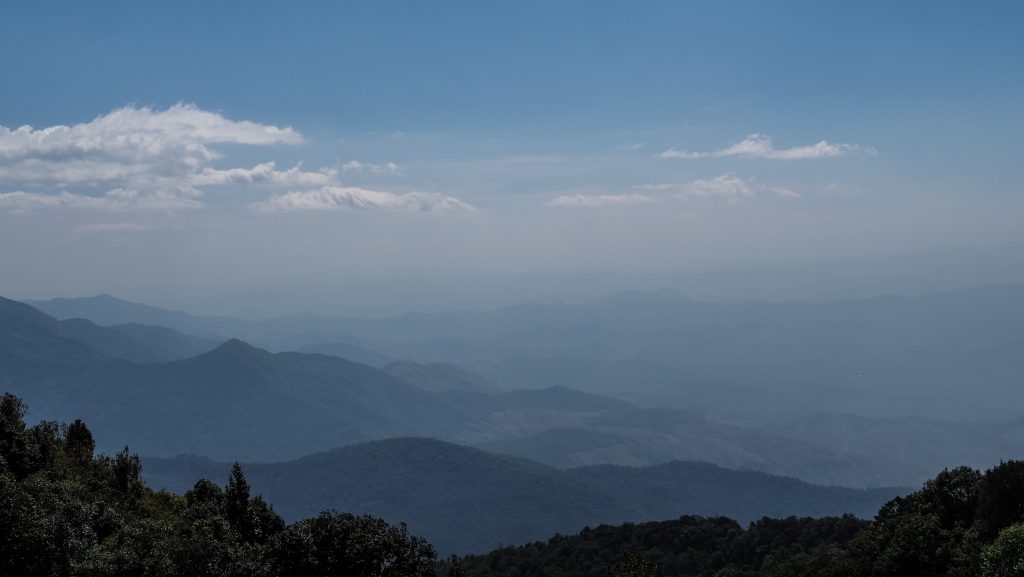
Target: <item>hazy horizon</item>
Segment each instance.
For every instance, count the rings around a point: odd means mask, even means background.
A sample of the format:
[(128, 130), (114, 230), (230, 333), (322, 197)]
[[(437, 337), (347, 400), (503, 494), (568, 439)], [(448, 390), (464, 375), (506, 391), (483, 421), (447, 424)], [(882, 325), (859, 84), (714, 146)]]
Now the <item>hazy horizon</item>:
[[(0, 294), (26, 299), (106, 293), (177, 308), (258, 316), (309, 311), (371, 315), (498, 306), (532, 300), (577, 300), (619, 290), (673, 288), (708, 298), (788, 298), (780, 289), (739, 295), (679, 279), (716, 271), (785, 270), (835, 261), (888, 258), (946, 247), (991, 247), (1024, 242), (1023, 169), (1015, 152), (1021, 124), (1020, 38), (1007, 12), (947, 4), (919, 7), (878, 2), (832, 7), (780, 3), (653, 3), (640, 6), (579, 4), (498, 6), (459, 2), (444, 11), (387, 3), (360, 6), (321, 4), (307, 10), (236, 10), (232, 4), (204, 5), (151, 6), (125, 5), (115, 25), (89, 6), (20, 6), (0, 44), (0, 62), (12, 77), (0, 102)], [(820, 299), (837, 296), (825, 279)]]
[(362, 318), (386, 317), (412, 313), (435, 313), (476, 310), (490, 310), (523, 304), (579, 303), (603, 299), (619, 293), (672, 291), (694, 299), (711, 302), (784, 301), (815, 302), (853, 301), (887, 295), (913, 296), (986, 286), (1024, 282), (1024, 247), (1015, 242), (996, 246), (942, 247), (915, 253), (902, 253), (879, 257), (838, 259), (745, 268), (625, 273), (603, 272), (508, 276), (489, 275), (461, 276), (441, 275), (411, 279), (400, 275), (344, 282), (336, 285), (288, 286), (261, 285), (258, 289), (216, 293), (169, 292), (156, 287), (111, 289), (105, 283), (92, 292), (69, 292), (62, 289), (25, 294), (12, 293), (1, 296), (29, 301), (108, 295), (119, 299), (199, 315), (219, 315), (250, 319), (261, 319), (300, 314)]

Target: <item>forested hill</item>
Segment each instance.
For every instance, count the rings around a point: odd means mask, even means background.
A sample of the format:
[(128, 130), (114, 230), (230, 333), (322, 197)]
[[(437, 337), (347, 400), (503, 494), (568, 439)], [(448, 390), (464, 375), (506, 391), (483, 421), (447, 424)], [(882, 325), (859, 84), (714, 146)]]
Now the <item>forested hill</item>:
[[(200, 576), (327, 577), (427, 577), (498, 576), (629, 577), (686, 576), (812, 577), (944, 576), (1019, 577), (1024, 556), (1024, 462), (1006, 462), (982, 474), (967, 467), (944, 471), (916, 493), (887, 502), (870, 523), (851, 518), (760, 520), (746, 528), (725, 518), (684, 517), (671, 521), (583, 529), (580, 533), (438, 564), (433, 547), (404, 528), (372, 517), (330, 512), (287, 525), (270, 504), (252, 490), (241, 466), (231, 466), (225, 487), (201, 478), (180, 495), (148, 489), (140, 478), (140, 460), (126, 449), (114, 456), (94, 455), (95, 440), (85, 423), (43, 423), (27, 428), (22, 401), (9, 393), (0, 398), (0, 575), (54, 577)], [(487, 513), (466, 500), (467, 527), (475, 527)], [(566, 495), (552, 490), (549, 501), (570, 500)], [(379, 488), (379, 499), (392, 500), (392, 490)], [(429, 477), (408, 481), (429, 485)], [(507, 473), (514, 460), (495, 473)]]
[(314, 577), (340, 575), (355, 577), (435, 577), (437, 557), (430, 543), (408, 534), (404, 526), (392, 526), (379, 519), (329, 511), (288, 525), (260, 495), (253, 495), (241, 469), (236, 466), (224, 476), (225, 487), (205, 479), (195, 481), (183, 495), (152, 491), (141, 482), (139, 458), (125, 449), (114, 456), (94, 455), (95, 441), (87, 425), (77, 420), (67, 425), (49, 421), (27, 428), (22, 401), (9, 393), (0, 398), (0, 575), (7, 577), (242, 577)]
[[(243, 465), (254, 488), (274, 502), (286, 519), (302, 518), (328, 507), (407, 522), (412, 531), (427, 538), (444, 553), (482, 552), (502, 544), (521, 543), (602, 523), (674, 518), (681, 514), (724, 515), (744, 522), (764, 516), (821, 516), (848, 513), (869, 518), (885, 501), (904, 491), (897, 489), (862, 490), (815, 486), (793, 479), (754, 472), (729, 470), (705, 463), (677, 462), (642, 468), (603, 466), (560, 470), (525, 460), (429, 439), (403, 438), (360, 444), (281, 463)], [(148, 483), (182, 492), (197, 477), (222, 478), (231, 465), (192, 457), (144, 460)]]
[(761, 519), (745, 528), (730, 519), (687, 516), (671, 521), (596, 527), (569, 536), (557, 535), (547, 541), (499, 549), (485, 555), (465, 557), (454, 565), (467, 576), (564, 577), (872, 577), (1018, 577), (1024, 573), (1024, 461), (1010, 461), (982, 473), (966, 467), (944, 471), (918, 491), (885, 504), (870, 523), (849, 517), (814, 519), (809, 518)]

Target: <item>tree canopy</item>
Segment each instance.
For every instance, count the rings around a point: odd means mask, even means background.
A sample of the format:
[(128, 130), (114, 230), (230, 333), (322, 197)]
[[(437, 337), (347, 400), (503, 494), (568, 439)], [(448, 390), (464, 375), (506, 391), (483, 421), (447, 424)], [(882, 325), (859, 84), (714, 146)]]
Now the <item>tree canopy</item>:
[(24, 421), (25, 407), (17, 397), (7, 394), (0, 399), (0, 575), (24, 577), (76, 576), (91, 577), (164, 577), (279, 576), (426, 577), (436, 574), (436, 554), (429, 543), (408, 534), (404, 525), (393, 526), (379, 519), (332, 512), (289, 525), (258, 495), (253, 498), (241, 467), (234, 465), (224, 487), (202, 478), (183, 495), (148, 490), (140, 479), (141, 461), (126, 448), (114, 456), (93, 455), (95, 444), (87, 426), (79, 420), (67, 425), (47, 421), (29, 428)]
[(46, 421), (27, 427), (23, 402), (9, 393), (0, 399), (0, 575), (23, 577), (234, 577), (311, 577), (340, 575), (354, 577), (508, 576), (513, 577), (705, 577), (1024, 577), (1024, 461), (1006, 461), (983, 473), (967, 467), (945, 470), (916, 492), (888, 501), (870, 523), (853, 517), (762, 519), (745, 526), (724, 517), (682, 516), (677, 520), (587, 528), (572, 536), (556, 535), (548, 540), (439, 563), (431, 543), (409, 534), (404, 524), (393, 525), (377, 518), (330, 511), (288, 525), (260, 495), (253, 496), (241, 466), (233, 465), (223, 487), (208, 479), (199, 479), (182, 495), (148, 489), (141, 480), (141, 460), (126, 448), (114, 455), (94, 454), (95, 442), (85, 422), (65, 424)]

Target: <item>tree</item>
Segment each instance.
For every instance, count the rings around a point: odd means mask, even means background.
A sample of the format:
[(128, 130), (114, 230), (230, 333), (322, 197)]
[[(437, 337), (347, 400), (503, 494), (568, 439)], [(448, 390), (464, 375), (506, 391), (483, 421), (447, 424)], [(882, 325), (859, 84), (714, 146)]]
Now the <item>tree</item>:
[(95, 443), (92, 433), (81, 420), (75, 419), (67, 428), (65, 435), (65, 452), (71, 462), (79, 466), (84, 466), (91, 462), (95, 448)]
[(459, 557), (456, 555), (452, 555), (448, 560), (447, 577), (466, 577), (466, 573), (461, 564)]
[(410, 536), (404, 524), (393, 526), (382, 520), (366, 516), (357, 516), (347, 513), (323, 512), (317, 517), (295, 523), (280, 533), (272, 540), (267, 554), (273, 574), (283, 577), (325, 577), (339, 575), (350, 577), (431, 577), (435, 575), (437, 556), (432, 546), (421, 538)]
[(1024, 521), (1024, 461), (1005, 461), (988, 471), (979, 484), (977, 508), (977, 528), (983, 540), (988, 541), (995, 539), (1001, 529)]
[(5, 393), (0, 400), (0, 471), (8, 470), (17, 478), (22, 478), (31, 472), (33, 457), (29, 447), (24, 419), (25, 407), (21, 399), (9, 393)]
[(247, 538), (255, 543), (264, 544), (271, 538), (285, 529), (285, 524), (283, 520), (265, 500), (258, 495), (249, 502), (248, 512), (251, 534)]
[(205, 518), (223, 515), (225, 500), (224, 493), (220, 486), (207, 479), (200, 479), (185, 494), (186, 502), (191, 518)]
[(992, 544), (984, 550), (982, 557), (982, 577), (1024, 577), (1024, 523), (1018, 523), (1002, 529)]
[(658, 567), (643, 554), (630, 553), (626, 555), (625, 559), (611, 568), (608, 573), (609, 577), (656, 577), (659, 573)]
[(129, 452), (128, 446), (125, 446), (122, 451), (118, 452), (113, 461), (112, 466), (114, 477), (114, 485), (116, 489), (126, 496), (136, 499), (141, 498), (144, 486), (141, 479), (141, 462), (138, 455)]
[(224, 493), (225, 498), (224, 507), (224, 516), (233, 528), (247, 540), (251, 537), (251, 526), (249, 514), (250, 487), (239, 464), (235, 462), (232, 467)]

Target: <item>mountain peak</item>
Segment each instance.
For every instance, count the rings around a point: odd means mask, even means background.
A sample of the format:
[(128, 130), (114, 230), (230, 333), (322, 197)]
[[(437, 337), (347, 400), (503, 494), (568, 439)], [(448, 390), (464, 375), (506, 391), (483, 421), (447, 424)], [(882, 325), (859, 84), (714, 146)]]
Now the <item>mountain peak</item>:
[(271, 353), (256, 347), (246, 342), (236, 338), (231, 338), (210, 351), (199, 356), (206, 358), (258, 359), (271, 356)]

